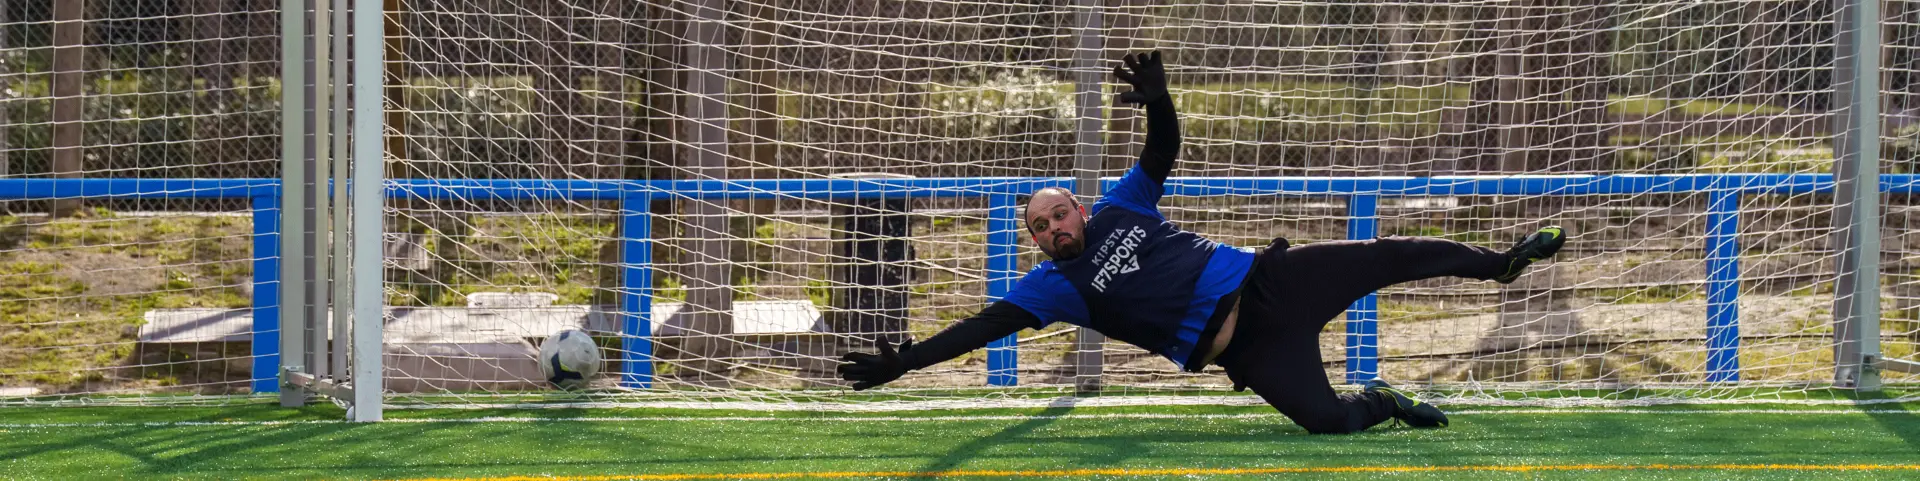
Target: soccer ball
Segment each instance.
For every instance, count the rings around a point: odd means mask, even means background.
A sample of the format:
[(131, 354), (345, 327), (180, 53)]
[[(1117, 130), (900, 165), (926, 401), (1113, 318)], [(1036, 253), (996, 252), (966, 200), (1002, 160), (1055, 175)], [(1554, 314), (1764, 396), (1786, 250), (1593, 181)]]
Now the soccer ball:
[(586, 386), (591, 378), (600, 370), (602, 359), (597, 345), (587, 333), (577, 329), (566, 329), (546, 338), (540, 346), (538, 358), (539, 371), (557, 388), (571, 390)]

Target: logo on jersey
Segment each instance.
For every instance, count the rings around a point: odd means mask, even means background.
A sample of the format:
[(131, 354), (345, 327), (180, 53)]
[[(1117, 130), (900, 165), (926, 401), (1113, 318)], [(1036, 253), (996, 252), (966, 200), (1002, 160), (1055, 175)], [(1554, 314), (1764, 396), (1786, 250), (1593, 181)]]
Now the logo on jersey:
[(1137, 254), (1137, 249), (1146, 236), (1146, 231), (1137, 225), (1131, 227), (1124, 236), (1108, 236), (1096, 254), (1095, 262), (1099, 269), (1092, 282), (1092, 286), (1098, 291), (1104, 293), (1108, 282), (1116, 275), (1129, 273), (1139, 270), (1139, 260)]

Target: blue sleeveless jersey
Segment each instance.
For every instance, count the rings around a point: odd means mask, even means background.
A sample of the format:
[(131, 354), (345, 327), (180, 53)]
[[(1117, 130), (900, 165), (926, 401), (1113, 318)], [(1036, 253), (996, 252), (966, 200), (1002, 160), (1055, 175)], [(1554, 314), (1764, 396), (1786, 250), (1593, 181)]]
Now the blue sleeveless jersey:
[(1085, 231), (1086, 250), (1079, 257), (1061, 262), (1045, 261), (1035, 266), (1004, 299), (1038, 317), (1045, 326), (1058, 321), (1085, 327), (1166, 357), (1190, 372), (1205, 366), (1187, 366), (1209, 325), (1225, 313), (1218, 311), (1224, 298), (1236, 295), (1253, 263), (1254, 251), (1219, 244), (1191, 232), (1183, 231), (1164, 218), (1156, 206), (1165, 188), (1136, 166), (1120, 179), (1119, 185), (1091, 207), (1091, 216)]

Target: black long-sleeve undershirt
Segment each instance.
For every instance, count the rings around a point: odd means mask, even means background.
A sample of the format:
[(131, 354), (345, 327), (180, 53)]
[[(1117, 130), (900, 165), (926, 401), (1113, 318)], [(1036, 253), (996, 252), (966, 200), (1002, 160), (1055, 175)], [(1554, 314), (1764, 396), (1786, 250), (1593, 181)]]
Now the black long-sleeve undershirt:
[(911, 349), (901, 354), (906, 370), (916, 370), (955, 358), (972, 351), (986, 346), (993, 341), (1016, 333), (1024, 329), (1041, 327), (1040, 319), (1022, 308), (1004, 300), (995, 302), (976, 314), (953, 325), (921, 342), (915, 343)]
[(1151, 176), (1153, 182), (1164, 182), (1176, 163), (1182, 141), (1180, 124), (1174, 103), (1170, 95), (1164, 95), (1146, 104), (1147, 118), (1147, 133), (1144, 147), (1138, 162), (1143, 171)]

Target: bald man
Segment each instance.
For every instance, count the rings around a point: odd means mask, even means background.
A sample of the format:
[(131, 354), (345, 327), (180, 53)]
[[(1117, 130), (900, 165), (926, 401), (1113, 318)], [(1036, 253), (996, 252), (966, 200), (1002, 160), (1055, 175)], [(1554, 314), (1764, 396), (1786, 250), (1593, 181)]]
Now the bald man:
[(1181, 140), (1175, 105), (1168, 94), (1160, 53), (1126, 56), (1113, 74), (1134, 87), (1118, 99), (1146, 106), (1148, 134), (1138, 163), (1091, 208), (1081, 205), (1067, 189), (1049, 188), (1034, 193), (1023, 214), (1033, 241), (1051, 260), (1036, 265), (1005, 298), (917, 345), (909, 339), (896, 350), (882, 339), (877, 353), (846, 353), (838, 371), (858, 391), (885, 384), (908, 372), (945, 361), (1027, 328), (1040, 329), (1058, 321), (1086, 327), (1160, 355), (1191, 373), (1212, 364), (1221, 366), (1237, 389), (1251, 388), (1268, 403), (1311, 433), (1354, 433), (1392, 418), (1415, 427), (1445, 427), (1445, 413), (1375, 379), (1359, 393), (1336, 395), (1322, 367), (1318, 337), (1325, 325), (1358, 299), (1381, 288), (1408, 281), (1447, 276), (1511, 283), (1530, 265), (1552, 256), (1565, 242), (1560, 227), (1542, 228), (1504, 252), (1432, 238), (1386, 238), (1293, 246), (1277, 238), (1262, 252), (1223, 245), (1178, 228), (1157, 210), (1164, 182), (1176, 162)]

